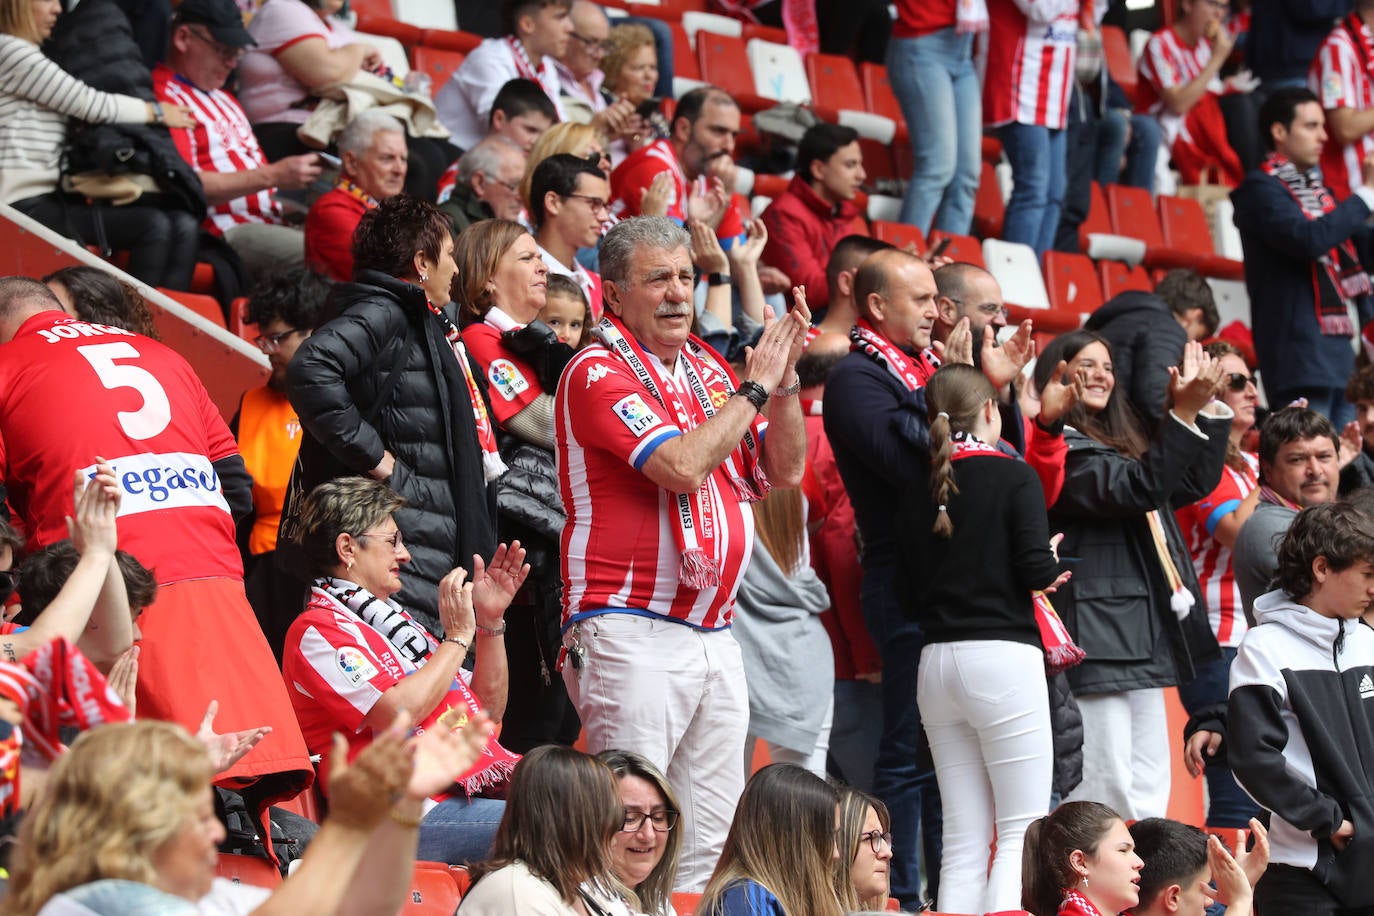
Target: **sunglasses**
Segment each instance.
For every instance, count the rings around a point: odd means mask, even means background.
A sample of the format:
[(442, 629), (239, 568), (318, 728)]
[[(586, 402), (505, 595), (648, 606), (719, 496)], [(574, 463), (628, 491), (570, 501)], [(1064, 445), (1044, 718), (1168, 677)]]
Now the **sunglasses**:
[(1256, 379), (1252, 376), (1241, 373), (1228, 373), (1226, 377), (1226, 384), (1229, 390), (1233, 392), (1241, 392), (1245, 390), (1248, 385), (1255, 384)]

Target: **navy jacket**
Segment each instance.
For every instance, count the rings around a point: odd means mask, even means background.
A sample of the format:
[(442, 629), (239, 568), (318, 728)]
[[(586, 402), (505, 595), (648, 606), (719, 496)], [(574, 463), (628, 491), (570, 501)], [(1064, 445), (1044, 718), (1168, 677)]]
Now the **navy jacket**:
[(1170, 379), (1169, 367), (1180, 365), (1188, 336), (1164, 300), (1153, 293), (1132, 290), (1124, 292), (1112, 298), (1089, 317), (1084, 327), (1100, 334), (1110, 342), (1116, 385), (1148, 424), (1151, 433), (1157, 428), (1165, 412)]
[(1352, 0), (1253, 0), (1251, 24), (1247, 38), (1246, 63), (1256, 77), (1264, 81), (1279, 79), (1303, 81), (1318, 48), (1337, 20), (1349, 14), (1354, 6)]
[[(1282, 393), (1307, 388), (1343, 388), (1354, 366), (1350, 338), (1322, 335), (1316, 315), (1313, 267), (1316, 258), (1362, 231), (1371, 210), (1358, 195), (1353, 195), (1320, 220), (1309, 220), (1280, 180), (1257, 170), (1247, 174), (1240, 187), (1231, 194), (1244, 251), (1245, 280), (1250, 299), (1255, 347), (1265, 388), (1271, 400)], [(1368, 297), (1361, 304), (1361, 323), (1368, 318)]]

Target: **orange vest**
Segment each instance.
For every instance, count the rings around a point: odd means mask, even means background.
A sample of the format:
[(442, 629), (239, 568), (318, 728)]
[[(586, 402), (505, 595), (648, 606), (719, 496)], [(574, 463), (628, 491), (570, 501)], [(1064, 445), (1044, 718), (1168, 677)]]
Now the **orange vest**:
[(238, 432), (239, 449), (253, 482), (254, 525), (249, 536), (249, 551), (254, 555), (275, 550), (280, 517), (289, 480), (299, 447), (301, 427), (295, 411), (284, 394), (265, 386), (245, 392), (240, 405)]

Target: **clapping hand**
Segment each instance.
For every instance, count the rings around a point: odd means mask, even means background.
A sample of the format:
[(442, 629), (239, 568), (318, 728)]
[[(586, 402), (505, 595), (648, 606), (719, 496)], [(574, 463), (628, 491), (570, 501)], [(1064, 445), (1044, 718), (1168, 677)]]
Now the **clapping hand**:
[(767, 228), (761, 219), (754, 219), (749, 222), (746, 228), (746, 237), (731, 248), (727, 254), (733, 266), (739, 269), (755, 269), (760, 259), (768, 240)]
[(1343, 469), (1356, 459), (1362, 451), (1364, 446), (1364, 441), (1358, 421), (1351, 421), (1345, 425), (1341, 432), (1338, 464), (1339, 468)]
[(422, 800), (443, 791), (480, 759), (494, 728), (489, 716), (484, 710), (450, 727), (446, 726), (444, 720), (412, 739), (410, 743), (414, 750), (414, 766), (407, 789), (408, 798)]
[(473, 556), (473, 580), (470, 587), (471, 605), (479, 617), (482, 626), (492, 629), (499, 628), (506, 610), (530, 573), (530, 565), (525, 562), (526, 551), (517, 539), (509, 544), (499, 544), (489, 565), (478, 555)]
[(1035, 343), (1032, 337), (1032, 323), (1029, 319), (1022, 322), (1013, 334), (999, 347), (996, 342), (996, 329), (990, 324), (984, 327), (980, 358), (982, 371), (999, 392), (1011, 384), (1035, 355)]
[(216, 773), (226, 771), (241, 759), (267, 735), (272, 732), (272, 726), (263, 726), (222, 734), (216, 733), (213, 728), (213, 722), (218, 712), (218, 700), (212, 700), (194, 737), (207, 747)]
[(1211, 401), (1218, 391), (1222, 374), (1222, 363), (1206, 353), (1201, 344), (1195, 341), (1190, 341), (1186, 344), (1181, 367), (1169, 367), (1170, 377), (1170, 389), (1175, 413), (1187, 424), (1193, 424), (1199, 411)]
[(102, 458), (97, 458), (95, 474), (88, 480), (79, 470), (74, 475), (74, 514), (66, 517), (68, 533), (78, 553), (83, 555), (92, 549), (112, 556), (118, 544), (116, 518), (121, 502), (121, 492), (112, 467)]
[(350, 764), (347, 760), (349, 747), (343, 736), (336, 732), (333, 737), (328, 780), (330, 808), (327, 820), (337, 825), (366, 832), (372, 830), (385, 818), (392, 805), (400, 800), (413, 776), (416, 752), (408, 737), (408, 716), (401, 711), (393, 724), (364, 747)]
[(1082, 397), (1085, 389), (1086, 379), (1082, 371), (1075, 373), (1069, 382), (1065, 382), (1064, 378), (1068, 370), (1068, 362), (1061, 360), (1055, 369), (1040, 395), (1040, 403), (1041, 407), (1039, 416), (1042, 426), (1050, 426), (1062, 419)]
[(719, 227), (728, 206), (730, 198), (722, 181), (718, 178), (706, 179), (704, 191), (698, 191), (699, 182), (693, 184), (689, 191), (686, 211), (689, 219), (698, 220), (708, 225), (713, 231)]
[(641, 198), (640, 211), (643, 216), (665, 216), (668, 209), (669, 198), (674, 189), (674, 185), (672, 173), (668, 171), (662, 171), (655, 176)]
[(963, 317), (958, 321), (942, 343), (938, 341), (932, 341), (932, 348), (943, 363), (973, 365), (972, 335), (969, 317)]
[(694, 265), (698, 271), (704, 274), (717, 273), (729, 273), (730, 262), (713, 229), (700, 220), (688, 219), (687, 226), (691, 239), (691, 254)]

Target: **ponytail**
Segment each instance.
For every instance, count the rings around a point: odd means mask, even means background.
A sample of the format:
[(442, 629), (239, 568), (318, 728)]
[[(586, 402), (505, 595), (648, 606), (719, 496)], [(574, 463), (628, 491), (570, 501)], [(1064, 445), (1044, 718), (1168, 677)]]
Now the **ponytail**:
[(1022, 871), (1022, 908), (1036, 916), (1056, 916), (1066, 890), (1075, 886), (1081, 880), (1069, 862), (1072, 853), (1077, 850), (1090, 857), (1096, 856), (1099, 844), (1120, 817), (1112, 808), (1096, 802), (1065, 802), (1045, 817), (1037, 819), (1027, 829), (1023, 842)]
[(951, 364), (942, 367), (932, 376), (926, 388), (926, 398), (931, 444), (930, 494), (936, 509), (936, 519), (931, 531), (937, 536), (946, 539), (952, 536), (953, 526), (948, 510), (949, 500), (960, 493), (955, 481), (952, 462), (953, 445), (952, 440), (955, 433), (967, 433), (973, 428), (982, 407), (989, 399), (996, 397), (996, 392), (983, 373), (971, 366), (963, 364)]

